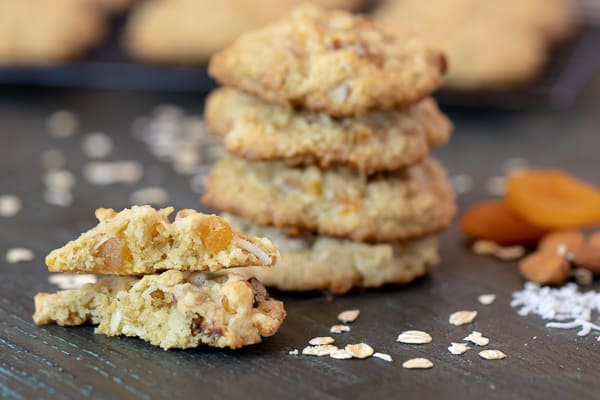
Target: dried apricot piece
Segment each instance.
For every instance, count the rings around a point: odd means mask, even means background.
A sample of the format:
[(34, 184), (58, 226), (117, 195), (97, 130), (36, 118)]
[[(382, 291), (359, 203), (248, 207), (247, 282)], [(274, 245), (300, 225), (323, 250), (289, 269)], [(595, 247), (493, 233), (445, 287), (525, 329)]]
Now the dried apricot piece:
[(536, 242), (548, 231), (533, 226), (510, 211), (506, 204), (502, 201), (488, 201), (477, 204), (470, 209), (466, 213), (462, 218), (461, 223), (461, 227), (464, 233), (469, 237), (475, 239), (484, 239), (492, 241), (502, 245), (524, 244)]
[(587, 269), (592, 272), (596, 275), (600, 275), (600, 246), (596, 245), (588, 240), (577, 249), (573, 253), (573, 261), (577, 266), (582, 268)]
[(538, 251), (521, 260), (519, 264), (519, 271), (523, 277), (530, 281), (545, 285), (559, 285), (564, 283), (570, 277), (570, 264), (565, 258), (555, 253), (549, 252), (540, 252)]
[(600, 222), (600, 191), (593, 186), (561, 171), (555, 170), (523, 170), (510, 175), (507, 180), (506, 201), (511, 211), (533, 225), (550, 230), (573, 229), (589, 226)]
[(217, 216), (212, 215), (203, 220), (197, 230), (203, 245), (208, 252), (212, 254), (215, 254), (228, 248), (234, 236), (233, 231), (229, 224)]

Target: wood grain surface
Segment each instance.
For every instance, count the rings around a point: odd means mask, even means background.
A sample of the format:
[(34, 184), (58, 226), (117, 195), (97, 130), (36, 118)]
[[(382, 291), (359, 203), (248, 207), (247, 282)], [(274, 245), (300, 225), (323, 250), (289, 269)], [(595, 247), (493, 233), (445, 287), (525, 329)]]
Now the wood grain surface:
[[(145, 184), (94, 186), (81, 179), (81, 168), (86, 160), (80, 149), (82, 135), (58, 141), (48, 135), (44, 124), (48, 115), (59, 109), (74, 110), (81, 118), (83, 132), (102, 131), (112, 136), (116, 145), (112, 160), (136, 159), (146, 166), (162, 165), (166, 172), (164, 187), (170, 191), (175, 208), (201, 207), (189, 187), (189, 179), (179, 175), (153, 157), (131, 135), (131, 123), (136, 117), (150, 113), (157, 104), (171, 103), (200, 115), (203, 99), (192, 95), (167, 96), (145, 93), (69, 90), (40, 90), (0, 87), (0, 194), (15, 193), (23, 199), (24, 208), (16, 217), (0, 219), (0, 397), (13, 399), (67, 398), (170, 398), (333, 399), (346, 398), (547, 399), (569, 398), (588, 399), (600, 397), (600, 345), (595, 336), (577, 337), (575, 331), (549, 330), (538, 317), (519, 317), (509, 305), (512, 292), (523, 287), (515, 264), (473, 255), (454, 224), (441, 238), (442, 263), (432, 275), (405, 288), (389, 287), (329, 299), (321, 293), (289, 294), (272, 291), (273, 296), (285, 301), (288, 316), (279, 333), (258, 345), (235, 351), (201, 348), (183, 351), (164, 351), (135, 338), (109, 338), (94, 334), (92, 327), (35, 326), (32, 321), (33, 297), (38, 291), (53, 291), (43, 261), (45, 254), (94, 224), (93, 210), (98, 207), (126, 207), (130, 193)], [(512, 157), (526, 158), (538, 166), (563, 168), (600, 185), (600, 80), (596, 80), (572, 110), (560, 114), (542, 111), (521, 113), (449, 110), (457, 129), (449, 147), (436, 151), (452, 174), (467, 174), (473, 178), (473, 190), (459, 197), (460, 208), (489, 197), (484, 187), (488, 177), (503, 175), (502, 164)], [(289, 350), (302, 349), (311, 337), (327, 335), (339, 310), (356, 307), (362, 311), (351, 332), (335, 336), (339, 345), (363, 341), (394, 358), (392, 364), (378, 359), (346, 360), (288, 355)], [(67, 153), (67, 169), (78, 174), (74, 205), (65, 209), (42, 202), (42, 172), (39, 161), (42, 151), (58, 147)], [(491, 339), (490, 347), (508, 354), (504, 361), (481, 360), (475, 348), (458, 357), (446, 351), (451, 341), (459, 341), (475, 328)], [(397, 335), (408, 328), (427, 331), (434, 337), (430, 345), (407, 345), (394, 342)], [(29, 247), (37, 254), (34, 261), (8, 265), (3, 256), (9, 247)], [(479, 310), (474, 324), (458, 327), (448, 325), (448, 314), (461, 309)], [(424, 356), (434, 362), (432, 370), (406, 370), (400, 366), (406, 359)], [(479, 305), (477, 295), (494, 292), (498, 299), (490, 306)]]

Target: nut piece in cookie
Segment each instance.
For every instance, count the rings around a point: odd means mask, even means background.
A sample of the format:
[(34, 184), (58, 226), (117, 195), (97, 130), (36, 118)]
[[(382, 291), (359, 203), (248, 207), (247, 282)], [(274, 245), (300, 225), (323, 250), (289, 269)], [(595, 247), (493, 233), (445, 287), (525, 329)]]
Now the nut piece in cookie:
[(251, 267), (236, 269), (236, 273), (246, 277), (256, 277), (267, 286), (289, 291), (308, 291), (315, 290), (326, 291), (337, 294), (344, 294), (355, 287), (364, 288), (375, 288), (388, 284), (407, 284), (419, 277), (426, 275), (439, 261), (437, 240), (433, 237), (428, 237), (404, 241), (376, 244), (363, 243), (323, 236), (318, 236), (306, 234), (298, 237), (289, 237), (273, 227), (260, 227), (246, 220), (228, 215), (223, 215), (237, 229), (250, 235), (268, 236), (281, 251), (281, 256), (274, 268)]
[(203, 201), (211, 207), (250, 219), (261, 225), (273, 225), (281, 229), (305, 230), (325, 235), (351, 239), (357, 241), (387, 242), (429, 235), (447, 227), (455, 213), (454, 196), (444, 171), (436, 161), (428, 159), (407, 169), (368, 177), (344, 168), (323, 171), (313, 166), (302, 168), (291, 168), (280, 162), (251, 162), (230, 157), (226, 157), (218, 162), (207, 178)]
[(325, 168), (342, 166), (354, 168), (368, 174), (380, 171), (396, 170), (417, 163), (426, 157), (431, 148), (445, 144), (449, 138), (453, 125), (438, 108), (434, 99), (428, 98), (402, 110), (372, 112), (362, 117), (333, 118), (327, 114), (294, 109), (277, 104), (271, 104), (231, 88), (221, 88), (211, 94), (206, 101), (205, 116), (210, 132), (222, 138), (229, 153), (254, 161), (266, 161), (283, 160), (292, 165), (315, 165)]
[(218, 216), (203, 214), (191, 209), (181, 210), (175, 217), (173, 223), (167, 218), (173, 211), (172, 207), (158, 210), (146, 205), (125, 209), (118, 213), (111, 209), (98, 209), (95, 214), (100, 222), (97, 226), (60, 248), (52, 251), (46, 258), (46, 263), (50, 272), (92, 273), (121, 275), (146, 274), (171, 269), (186, 271), (215, 271), (225, 268), (244, 266), (273, 266), (280, 254), (268, 239), (247, 236), (232, 229), (230, 225)]
[(428, 48), (417, 35), (411, 33), (395, 36), (383, 31), (367, 17), (353, 15), (344, 11), (328, 10), (309, 4), (303, 4), (292, 11), (287, 17), (260, 29), (240, 36), (232, 45), (212, 57), (209, 67), (209, 74), (222, 84), (235, 87), (270, 102), (303, 107), (316, 111), (322, 111), (335, 116), (352, 116), (363, 115), (372, 110), (389, 110), (403, 107), (424, 98), (440, 85), (446, 66), (445, 58), (442, 53)]
[(283, 303), (269, 297), (264, 288), (256, 279), (249, 280), (233, 274), (216, 277), (200, 272), (191, 273), (171, 270), (158, 275), (146, 275), (140, 279), (131, 277), (105, 277), (93, 284), (88, 284), (79, 289), (60, 291), (53, 294), (39, 293), (35, 296), (35, 307), (34, 322), (39, 325), (54, 323), (65, 326), (70, 326), (90, 323), (98, 325), (94, 332), (110, 336), (136, 336), (164, 349), (196, 347), (201, 344), (222, 348), (227, 347), (234, 349), (260, 342), (262, 337), (271, 336), (277, 332), (285, 316)]

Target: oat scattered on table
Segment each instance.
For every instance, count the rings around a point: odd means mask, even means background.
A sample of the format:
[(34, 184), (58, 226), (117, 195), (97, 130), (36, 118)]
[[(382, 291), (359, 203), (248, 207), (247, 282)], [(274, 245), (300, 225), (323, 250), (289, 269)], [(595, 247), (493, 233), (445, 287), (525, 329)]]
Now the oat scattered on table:
[(450, 346), (448, 348), (449, 352), (455, 355), (460, 355), (464, 353), (470, 349), (468, 345), (464, 343), (460, 343), (452, 342)]
[(493, 196), (504, 196), (506, 189), (506, 178), (499, 176), (495, 176), (487, 179), (485, 183), (485, 188), (487, 193)]
[(472, 245), (472, 250), (475, 254), (482, 255), (492, 255), (495, 253), (499, 246), (496, 242), (488, 240), (480, 239), (474, 241)]
[(477, 311), (468, 311), (464, 310), (462, 311), (458, 311), (450, 315), (449, 319), (449, 323), (456, 326), (459, 326), (470, 323), (474, 320), (477, 315)]
[(473, 180), (470, 175), (462, 174), (459, 174), (451, 176), (450, 181), (453, 189), (456, 194), (463, 194), (468, 192), (472, 190), (473, 184)]
[(481, 304), (485, 305), (489, 305), (493, 303), (496, 299), (496, 295), (494, 294), (483, 294), (479, 296), (478, 297), (478, 302)]
[(331, 337), (314, 337), (316, 338), (312, 338), (309, 342), (309, 344), (314, 346), (321, 345), (326, 345), (334, 343), (336, 341)]
[(480, 333), (482, 332), (474, 331), (473, 331), (466, 337), (463, 340), (472, 342), (473, 343), (479, 346), (485, 346), (489, 344), (489, 338), (485, 337)]
[(49, 170), (44, 174), (43, 181), (47, 188), (54, 191), (70, 191), (75, 187), (76, 183), (76, 178), (74, 174), (66, 170), (57, 169), (53, 170)]
[(479, 351), (479, 356), (487, 360), (497, 360), (506, 358), (506, 355), (502, 352), (498, 350), (484, 350), (480, 352)]
[(306, 346), (302, 351), (302, 355), (307, 355), (320, 356), (318, 357), (330, 355), (333, 351), (339, 350), (340, 349), (336, 346), (329, 344), (326, 345), (310, 346)]
[(5, 195), (0, 195), (0, 217), (4, 217), (6, 218), (15, 216), (22, 208), (22, 204), (21, 200), (17, 195), (11, 194)]
[(60, 169), (64, 167), (66, 162), (66, 158), (64, 154), (61, 150), (57, 149), (48, 149), (41, 154), (40, 163), (43, 169), (48, 170), (56, 169)]
[(352, 359), (353, 357), (353, 355), (344, 349), (337, 349), (339, 350), (332, 351), (329, 355), (331, 358), (338, 359)]
[(338, 314), (337, 318), (340, 322), (345, 323), (349, 323), (353, 322), (358, 318), (360, 314), (360, 310), (356, 309), (351, 309), (353, 310), (347, 310), (342, 312)]
[(96, 185), (108, 185), (118, 183), (134, 183), (139, 181), (143, 175), (143, 167), (139, 162), (130, 160), (129, 161), (107, 162), (98, 161), (85, 164), (83, 168), (83, 177), (89, 182)]
[(63, 290), (76, 289), (81, 287), (86, 284), (91, 283), (96, 283), (97, 279), (96, 275), (88, 274), (70, 274), (56, 273), (49, 276), (48, 279), (49, 283), (53, 284), (57, 286)]
[(291, 350), (287, 353), (290, 355), (294, 356), (299, 355), (299, 351), (296, 349), (292, 350)]
[(106, 158), (112, 153), (114, 146), (112, 139), (107, 134), (100, 132), (96, 132), (85, 135), (82, 140), (82, 151), (87, 157), (97, 159)]
[(12, 248), (7, 251), (5, 257), (7, 262), (12, 264), (22, 262), (32, 261), (35, 257), (34, 252), (31, 250), (26, 248), (16, 247), (17, 248)]
[(374, 353), (374, 349), (366, 343), (359, 343), (357, 344), (349, 344), (345, 346), (345, 350), (349, 353), (356, 358), (362, 359), (370, 357)]
[(493, 255), (499, 259), (504, 261), (508, 261), (520, 259), (525, 255), (526, 251), (525, 247), (518, 245), (512, 246), (498, 246), (496, 250), (494, 251)]
[(384, 361), (391, 362), (393, 361), (392, 357), (388, 354), (377, 352), (376, 351), (373, 355), (373, 357), (384, 360)]
[(66, 138), (75, 135), (79, 127), (79, 119), (74, 112), (66, 110), (61, 110), (53, 113), (49, 116), (46, 122), (47, 129), (51, 136), (58, 138)]
[(348, 332), (352, 329), (348, 326), (344, 325), (335, 325), (330, 328), (330, 333), (335, 333), (339, 334), (340, 333)]
[(406, 361), (402, 364), (402, 367), (408, 369), (428, 369), (433, 367), (433, 363), (429, 360), (425, 358), (414, 358)]
[(59, 191), (48, 189), (43, 192), (43, 200), (48, 204), (56, 206), (65, 207), (70, 206), (73, 202), (73, 196), (71, 192), (67, 191)]
[(396, 341), (408, 344), (422, 344), (431, 343), (432, 339), (431, 335), (423, 331), (415, 330), (410, 330), (402, 332), (398, 337)]
[(131, 193), (130, 198), (130, 205), (142, 205), (147, 204), (157, 206), (161, 206), (166, 205), (170, 203), (170, 196), (168, 192), (163, 188), (158, 186), (150, 186), (138, 190)]

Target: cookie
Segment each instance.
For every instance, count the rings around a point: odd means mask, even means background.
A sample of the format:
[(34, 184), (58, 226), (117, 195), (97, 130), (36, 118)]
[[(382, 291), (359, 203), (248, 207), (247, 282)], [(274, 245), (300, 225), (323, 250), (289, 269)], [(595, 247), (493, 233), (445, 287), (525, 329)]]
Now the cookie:
[(444, 171), (436, 161), (429, 159), (406, 170), (368, 177), (343, 168), (322, 171), (314, 166), (303, 168), (291, 168), (280, 162), (253, 162), (227, 157), (217, 163), (207, 178), (203, 200), (205, 204), (216, 209), (250, 219), (260, 225), (271, 225), (288, 230), (305, 230), (331, 236), (349, 238), (356, 241), (386, 242), (427, 235), (444, 229), (450, 222), (455, 212), (454, 196)]
[(445, 69), (445, 58), (441, 53), (426, 46), (418, 35), (408, 33), (401, 36), (394, 36), (383, 31), (367, 17), (355, 16), (343, 11), (332, 11), (309, 4), (304, 4), (294, 9), (289, 16), (261, 29), (242, 35), (230, 46), (212, 57), (209, 67), (209, 74), (222, 84), (235, 87), (270, 102), (302, 107), (336, 116), (354, 116), (363, 115), (372, 110), (388, 110), (403, 107), (424, 98), (440, 85)]
[(123, 275), (146, 274), (169, 269), (188, 271), (215, 271), (225, 268), (254, 265), (259, 266), (273, 266), (280, 254), (268, 239), (247, 236), (233, 230), (227, 222), (214, 215), (207, 215), (188, 209), (179, 211), (171, 223), (167, 217), (174, 211), (172, 207), (156, 210), (150, 206), (135, 206), (117, 213), (111, 209), (96, 209), (96, 217), (100, 221), (98, 225), (61, 248), (52, 251), (46, 258), (46, 263), (50, 272), (90, 273)]
[(0, 0), (0, 65), (28, 65), (49, 64), (77, 58), (93, 45), (99, 42), (106, 30), (106, 26), (103, 14), (96, 6), (88, 1), (78, 0), (58, 0), (54, 1), (40, 0)]
[(79, 289), (60, 291), (54, 294), (38, 293), (35, 297), (35, 307), (34, 322), (39, 325), (54, 323), (65, 326), (79, 325), (89, 323), (97, 325), (95, 333), (110, 336), (136, 336), (164, 349), (196, 347), (201, 344), (222, 348), (227, 347), (234, 349), (260, 342), (262, 337), (270, 336), (277, 332), (285, 316), (283, 303), (270, 298), (263, 285), (255, 279), (246, 279), (234, 274), (216, 278), (204, 273), (193, 273), (170, 270), (158, 275), (147, 275), (141, 278), (129, 277), (105, 277), (93, 284), (88, 284)]
[(356, 169), (368, 174), (378, 171), (399, 169), (420, 161), (429, 153), (430, 148), (447, 143), (452, 129), (452, 124), (445, 115), (441, 113), (433, 99), (429, 98), (402, 110), (372, 112), (362, 117), (335, 119), (327, 114), (296, 110), (280, 105), (267, 103), (257, 98), (229, 88), (223, 88), (212, 93), (206, 101), (205, 118), (211, 132), (222, 138), (228, 152), (250, 160), (261, 161), (284, 160), (291, 165), (302, 165), (315, 164), (324, 168), (344, 166)]
[(264, 285), (287, 291), (305, 291), (316, 290), (327, 291), (337, 294), (343, 294), (355, 287), (366, 288), (375, 288), (388, 284), (406, 284), (424, 275), (439, 262), (436, 238), (432, 237), (390, 243), (370, 244), (345, 240), (324, 236), (304, 235), (297, 237), (288, 237), (273, 227), (259, 227), (245, 220), (227, 215), (223, 216), (238, 229), (247, 234), (269, 236), (281, 251), (281, 257), (275, 267), (267, 269), (254, 267), (237, 269), (236, 273), (246, 277), (257, 277)]
[(415, 0), (388, 0), (375, 14), (375, 18), (385, 29), (402, 35), (407, 29), (415, 29), (431, 45), (441, 49), (447, 54), (449, 67), (444, 85), (451, 88), (464, 89), (510, 88), (531, 81), (540, 73), (547, 61), (549, 48), (556, 40), (564, 39), (574, 29), (575, 23), (572, 10), (573, 2), (569, 0), (497, 1), (459, 0), (436, 0), (432, 3)]
[[(286, 14), (290, 9), (299, 4), (301, 0), (222, 0), (217, 2), (208, 0), (151, 0), (142, 4), (134, 10), (127, 24), (124, 37), (125, 47), (134, 58), (150, 62), (177, 64), (201, 64), (206, 62), (212, 54), (228, 46), (242, 33), (258, 28)], [(360, 6), (361, 0), (313, 0), (318, 3), (329, 3), (325, 5), (353, 8)]]

